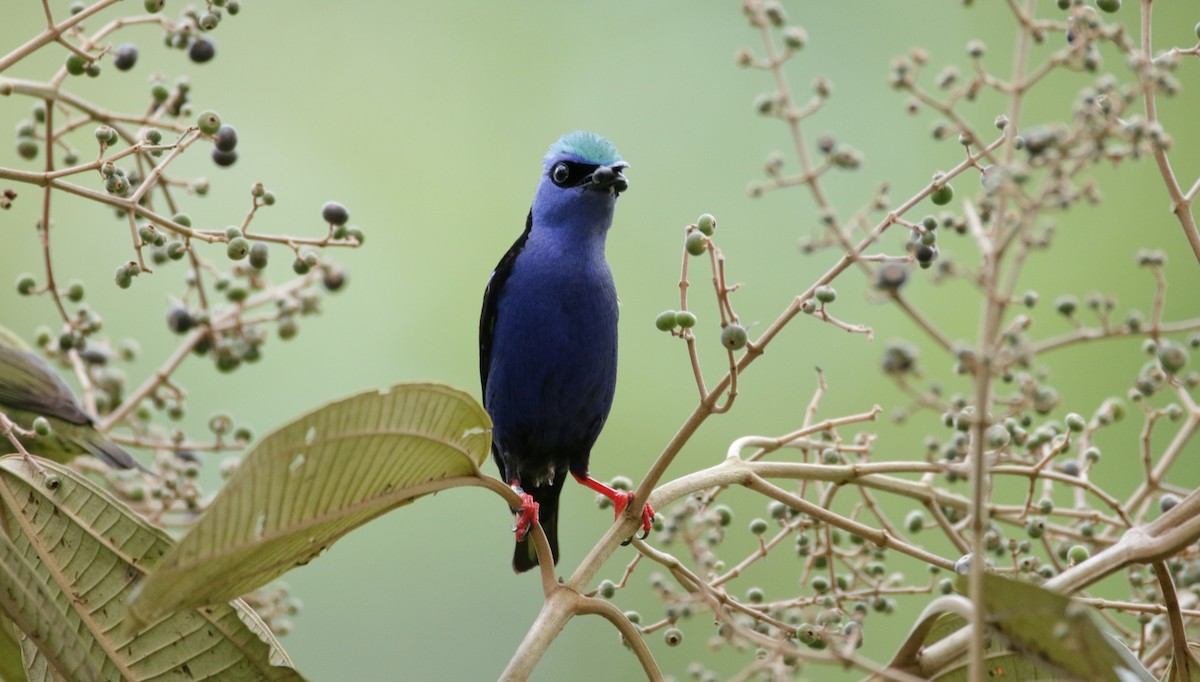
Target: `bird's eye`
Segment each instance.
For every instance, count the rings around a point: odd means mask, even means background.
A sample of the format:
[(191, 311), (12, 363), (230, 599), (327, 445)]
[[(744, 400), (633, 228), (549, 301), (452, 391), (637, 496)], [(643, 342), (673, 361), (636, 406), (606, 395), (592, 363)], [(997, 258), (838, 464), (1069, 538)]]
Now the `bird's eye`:
[(561, 162), (554, 166), (551, 172), (551, 179), (556, 185), (563, 186), (570, 176), (570, 170), (567, 164)]

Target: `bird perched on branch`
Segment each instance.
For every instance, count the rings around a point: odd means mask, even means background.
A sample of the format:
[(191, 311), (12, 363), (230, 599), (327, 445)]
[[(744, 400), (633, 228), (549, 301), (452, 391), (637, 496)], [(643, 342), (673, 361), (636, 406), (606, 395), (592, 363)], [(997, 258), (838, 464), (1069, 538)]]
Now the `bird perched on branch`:
[(126, 451), (100, 434), (94, 426), (92, 417), (82, 409), (62, 378), (16, 336), (0, 326), (0, 411), (22, 429), (33, 431), (35, 418), (44, 417), (51, 428), (46, 435), (17, 435), (23, 446), (32, 454), (63, 463), (77, 455), (91, 454), (114, 468), (135, 468), (145, 470)]
[[(590, 451), (606, 421), (613, 400), (616, 380), (618, 302), (612, 274), (605, 258), (605, 242), (618, 196), (629, 187), (623, 172), (628, 166), (606, 138), (579, 130), (563, 136), (549, 150), (523, 233), (496, 266), (485, 291), (480, 324), (480, 366), (484, 404), (493, 422), (493, 455), (503, 479), (522, 497), (522, 506), (514, 511), (516, 540), (513, 567), (518, 574), (538, 564), (528, 532), (539, 521), (551, 546), (554, 562), (558, 561), (557, 523), (559, 495), (568, 472), (584, 485), (612, 500), (620, 515), (634, 495), (614, 490), (587, 475)], [(654, 511), (647, 505), (641, 514), (644, 533), (650, 529)]]

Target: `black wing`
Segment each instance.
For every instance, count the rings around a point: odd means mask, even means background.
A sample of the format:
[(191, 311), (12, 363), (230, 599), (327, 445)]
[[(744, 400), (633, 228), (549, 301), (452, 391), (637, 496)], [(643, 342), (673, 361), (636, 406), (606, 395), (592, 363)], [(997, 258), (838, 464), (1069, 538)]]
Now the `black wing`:
[(495, 323), (498, 311), (498, 301), (504, 285), (511, 274), (517, 256), (522, 251), (529, 236), (533, 222), (531, 209), (527, 217), (525, 229), (499, 262), (490, 277), (484, 293), (480, 322), (479, 334), (480, 368), (482, 395), (486, 407), (486, 388), (491, 359), (491, 350)]

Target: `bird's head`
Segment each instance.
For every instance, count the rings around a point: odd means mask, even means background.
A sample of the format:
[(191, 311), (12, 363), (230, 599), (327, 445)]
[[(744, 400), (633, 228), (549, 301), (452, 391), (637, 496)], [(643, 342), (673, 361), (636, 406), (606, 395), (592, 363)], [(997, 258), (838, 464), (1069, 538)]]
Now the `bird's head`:
[(561, 224), (585, 221), (600, 223), (607, 229), (617, 197), (629, 187), (623, 172), (630, 165), (622, 160), (614, 145), (602, 136), (584, 131), (576, 131), (565, 135), (552, 145), (544, 159), (542, 176), (534, 201), (535, 224), (539, 222)]

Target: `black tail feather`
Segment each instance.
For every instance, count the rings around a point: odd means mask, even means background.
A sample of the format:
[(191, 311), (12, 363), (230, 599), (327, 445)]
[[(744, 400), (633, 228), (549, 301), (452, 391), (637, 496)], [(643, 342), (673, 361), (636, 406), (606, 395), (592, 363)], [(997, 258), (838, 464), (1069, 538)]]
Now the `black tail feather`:
[[(539, 505), (539, 523), (546, 535), (552, 554), (553, 561), (556, 565), (559, 558), (559, 549), (557, 533), (558, 523), (558, 504), (564, 477), (559, 478), (549, 486), (533, 488), (523, 488), (525, 492), (529, 493)], [(538, 566), (538, 560), (533, 541), (532, 530), (524, 539), (516, 543), (513, 558), (513, 568), (516, 573), (522, 573)]]
[[(77, 444), (89, 453), (103, 461), (111, 467), (122, 469), (135, 469), (145, 472), (149, 471), (139, 463), (127, 452), (113, 442), (99, 438), (92, 438), (84, 437), (76, 439)], [(91, 434), (97, 436), (99, 434)]]
[[(532, 530), (524, 539), (516, 543), (513, 558), (513, 568), (516, 573), (522, 573), (538, 566), (538, 561), (533, 540)], [(557, 509), (548, 514), (543, 511), (539, 512), (539, 522), (547, 537), (552, 553), (554, 563), (557, 564), (559, 557), (559, 549), (557, 535)]]

